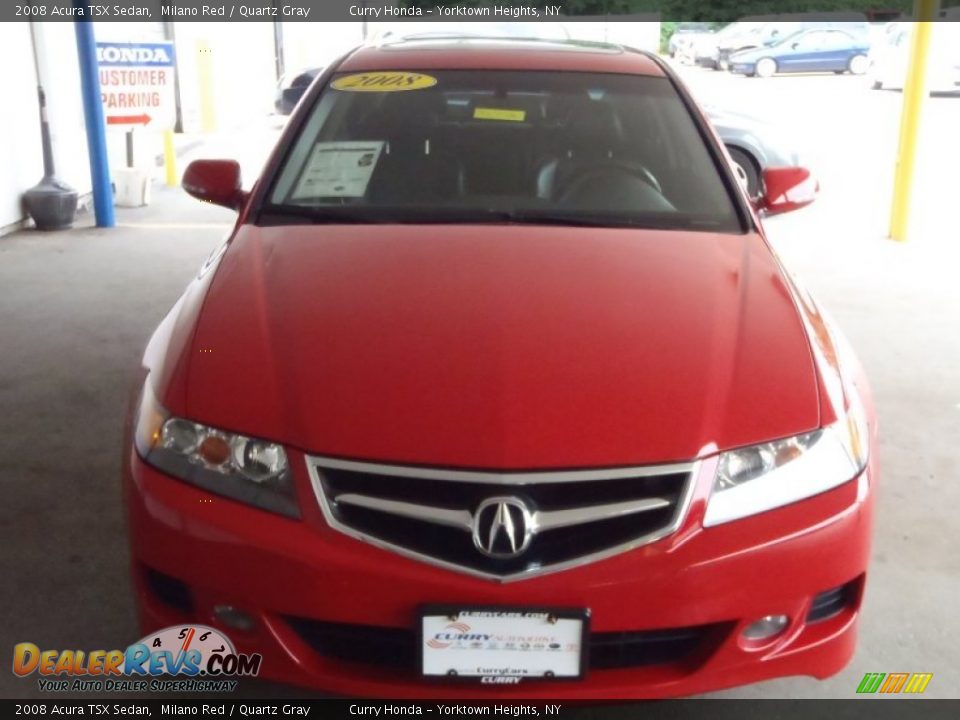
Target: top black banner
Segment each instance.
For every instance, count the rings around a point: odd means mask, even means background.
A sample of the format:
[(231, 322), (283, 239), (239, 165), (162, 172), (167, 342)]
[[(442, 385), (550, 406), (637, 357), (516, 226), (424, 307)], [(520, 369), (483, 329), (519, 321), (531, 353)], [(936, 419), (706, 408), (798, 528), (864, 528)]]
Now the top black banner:
[[(447, 2), (428, 0), (180, 0), (174, 2), (160, 0), (11, 0), (0, 4), (0, 22), (32, 21), (161, 22), (167, 21), (230, 22), (427, 21), (546, 22), (607, 19), (677, 21), (692, 21), (721, 24), (748, 17), (766, 17), (802, 14), (830, 14), (829, 19), (879, 22), (910, 17), (913, 10), (913, 0), (546, 0), (464, 0)], [(943, 20), (960, 19), (960, 0), (943, 0), (936, 17)]]

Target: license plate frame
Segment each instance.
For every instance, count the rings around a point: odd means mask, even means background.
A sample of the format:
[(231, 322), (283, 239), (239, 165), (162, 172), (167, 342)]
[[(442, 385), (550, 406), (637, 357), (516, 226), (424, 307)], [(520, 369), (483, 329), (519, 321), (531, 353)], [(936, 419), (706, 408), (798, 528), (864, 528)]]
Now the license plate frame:
[[(554, 681), (573, 681), (582, 680), (586, 677), (589, 658), (590, 610), (585, 608), (564, 608), (505, 606), (431, 605), (419, 607), (416, 615), (417, 659), (417, 672), (422, 679), (429, 681), (452, 681), (480, 683), (491, 686), (517, 684), (525, 680)], [(559, 623), (557, 631), (569, 637), (569, 622), (574, 621), (579, 623), (576, 642), (579, 646), (579, 655), (576, 662), (576, 672), (559, 674), (513, 674), (496, 672), (482, 673), (479, 668), (473, 673), (452, 672), (453, 668), (444, 673), (428, 672), (428, 654), (437, 652), (439, 648), (428, 647), (425, 635), (429, 618), (435, 622), (464, 623), (468, 620), (480, 623), (482, 630), (502, 620), (505, 627), (500, 631), (507, 632), (511, 619), (524, 624), (532, 622), (539, 626), (539, 619), (553, 617)], [(506, 652), (513, 659), (519, 660), (515, 669), (527, 669), (522, 667), (526, 650), (502, 647), (498, 652), (496, 648), (456, 647), (454, 651), (458, 650), (478, 654), (484, 651), (494, 652), (502, 658)], [(543, 642), (544, 648), (531, 650), (541, 656), (554, 652), (549, 649), (550, 642)], [(562, 653), (569, 665), (570, 649)], [(497, 664), (496, 658), (491, 657), (489, 662)], [(513, 680), (500, 680), (495, 678), (513, 678)]]

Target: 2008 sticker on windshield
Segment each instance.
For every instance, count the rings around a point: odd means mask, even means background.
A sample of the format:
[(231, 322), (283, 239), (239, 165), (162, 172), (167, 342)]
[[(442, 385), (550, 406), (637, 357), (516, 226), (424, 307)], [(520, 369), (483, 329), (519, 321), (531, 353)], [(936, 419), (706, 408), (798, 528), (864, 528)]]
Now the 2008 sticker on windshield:
[(327, 197), (360, 197), (364, 196), (371, 177), (379, 159), (384, 143), (383, 141), (337, 141), (316, 143), (291, 199), (313, 199)]
[(357, 92), (393, 92), (425, 89), (436, 85), (437, 79), (433, 76), (417, 73), (401, 71), (382, 71), (353, 74), (338, 78), (331, 83), (331, 87), (335, 90)]

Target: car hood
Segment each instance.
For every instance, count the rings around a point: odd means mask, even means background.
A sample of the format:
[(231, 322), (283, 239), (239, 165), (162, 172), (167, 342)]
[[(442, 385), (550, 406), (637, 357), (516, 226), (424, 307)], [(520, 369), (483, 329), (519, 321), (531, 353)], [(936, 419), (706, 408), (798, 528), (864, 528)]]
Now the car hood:
[(629, 465), (690, 459), (713, 451), (808, 431), (819, 425), (817, 376), (805, 331), (779, 266), (759, 236), (649, 230), (519, 226), (379, 225), (254, 227), (241, 226), (222, 259), (203, 302), (187, 361), (185, 407), (169, 409), (210, 425), (283, 442), (311, 453), (375, 460), (464, 467), (515, 469)]
[(764, 47), (757, 47), (742, 49), (732, 53), (729, 57), (730, 63), (745, 62), (754, 62), (763, 57), (773, 57), (779, 55), (775, 46)]

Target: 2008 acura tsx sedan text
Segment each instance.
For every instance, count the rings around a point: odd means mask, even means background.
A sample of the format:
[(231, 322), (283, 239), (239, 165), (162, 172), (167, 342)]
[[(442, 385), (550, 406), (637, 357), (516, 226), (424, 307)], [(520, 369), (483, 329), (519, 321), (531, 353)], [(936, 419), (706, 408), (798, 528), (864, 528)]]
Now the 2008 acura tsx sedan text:
[(189, 194), (240, 211), (230, 238), (211, 257), (149, 341), (131, 419), (124, 471), (137, 602), (144, 632), (180, 623), (203, 623), (228, 633), (240, 652), (262, 653), (261, 676), (344, 694), (413, 697), (611, 698), (685, 695), (786, 675), (830, 676), (853, 654), (869, 552), (877, 467), (872, 402), (861, 367), (838, 331), (782, 268), (758, 219), (813, 201), (819, 186), (804, 168), (766, 168), (762, 196), (750, 201), (712, 127), (671, 70), (652, 55), (609, 45), (437, 38), (359, 48), (328, 68), (303, 96), (263, 174), (249, 193), (242, 189), (238, 164), (224, 160), (195, 161), (182, 181)]

